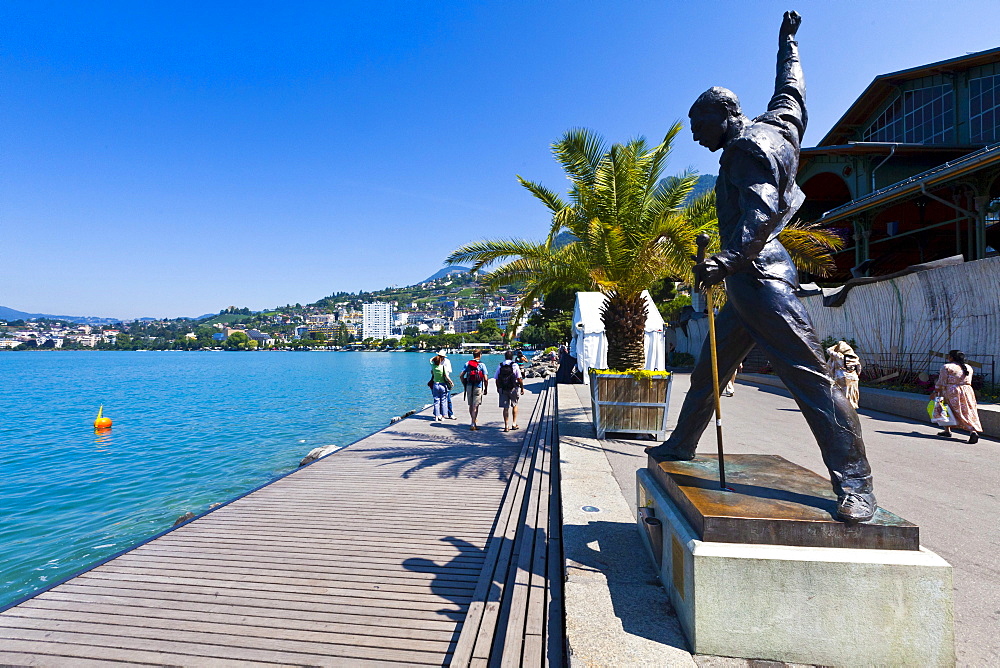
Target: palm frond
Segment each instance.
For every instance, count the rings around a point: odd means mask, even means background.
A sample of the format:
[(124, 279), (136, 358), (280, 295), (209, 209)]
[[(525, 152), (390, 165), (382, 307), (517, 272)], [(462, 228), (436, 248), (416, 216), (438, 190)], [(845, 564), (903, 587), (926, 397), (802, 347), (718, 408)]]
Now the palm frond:
[(543, 202), (550, 211), (555, 214), (566, 207), (561, 197), (553, 191), (535, 182), (529, 181), (518, 175), (516, 177), (521, 185), (531, 192), (536, 198)]
[(822, 277), (830, 275), (837, 267), (831, 252), (843, 247), (843, 241), (839, 236), (819, 227), (818, 223), (805, 223), (801, 221), (795, 221), (787, 226), (778, 234), (777, 239), (786, 249), (799, 270)]
[(487, 240), (471, 243), (454, 250), (446, 259), (445, 263), (451, 265), (472, 263), (472, 272), (478, 271), (483, 267), (499, 260), (514, 257), (532, 257), (543, 258), (549, 256), (545, 245), (525, 240), (515, 239), (501, 240)]

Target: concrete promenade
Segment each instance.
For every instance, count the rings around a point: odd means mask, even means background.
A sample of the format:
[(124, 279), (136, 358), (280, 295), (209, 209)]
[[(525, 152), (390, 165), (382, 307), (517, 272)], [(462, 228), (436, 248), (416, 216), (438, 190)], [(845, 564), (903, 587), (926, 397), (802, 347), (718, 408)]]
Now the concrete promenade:
[[(995, 666), (1000, 653), (1000, 483), (1000, 442), (987, 437), (971, 447), (960, 438), (947, 440), (934, 437), (937, 428), (928, 423), (862, 409), (860, 413), (879, 504), (921, 526), (921, 543), (944, 558), (954, 566), (957, 659), (960, 666)], [(814, 439), (789, 394), (783, 389), (738, 384), (735, 397), (722, 399), (726, 452), (775, 454), (827, 476)], [(603, 441), (605, 454), (626, 501), (635, 513), (635, 471), (647, 464), (643, 449), (648, 441)], [(690, 380), (688, 374), (676, 374), (670, 409), (670, 425), (673, 429)], [(699, 445), (699, 452), (715, 453), (715, 430), (707, 430)], [(728, 660), (694, 657), (699, 665), (730, 665)], [(590, 403), (585, 386), (575, 387), (584, 407)]]
[(520, 431), (503, 432), (496, 391), (486, 396), (480, 415), (481, 431), (470, 432), (467, 406), (456, 396), (456, 421), (434, 422), (426, 410), (204, 515), (0, 613), (0, 665), (72, 666), (127, 664), (240, 666), (260, 664), (349, 666), (380, 665), (448, 665), (486, 559), (492, 529), (542, 383), (535, 380), (521, 400)]

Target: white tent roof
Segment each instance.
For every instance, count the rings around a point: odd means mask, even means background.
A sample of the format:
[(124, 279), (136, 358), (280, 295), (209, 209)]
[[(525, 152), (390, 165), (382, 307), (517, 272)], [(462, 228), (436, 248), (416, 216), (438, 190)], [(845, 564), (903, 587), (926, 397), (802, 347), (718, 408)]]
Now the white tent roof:
[[(601, 318), (601, 309), (607, 297), (602, 292), (577, 292), (574, 310), (574, 331), (579, 334), (602, 333), (604, 329), (604, 324)], [(664, 320), (655, 305), (648, 291), (644, 290), (642, 294), (647, 304), (647, 318), (645, 328), (646, 332), (660, 331), (664, 330)]]

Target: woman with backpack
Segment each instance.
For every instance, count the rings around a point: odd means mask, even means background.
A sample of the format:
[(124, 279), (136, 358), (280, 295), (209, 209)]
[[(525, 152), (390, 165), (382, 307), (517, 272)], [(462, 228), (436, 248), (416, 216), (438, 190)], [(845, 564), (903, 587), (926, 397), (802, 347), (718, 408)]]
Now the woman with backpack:
[(489, 381), (487, 368), (481, 360), (482, 351), (477, 349), (473, 354), (473, 359), (468, 362), (459, 376), (465, 388), (465, 397), (468, 402), (471, 420), (471, 430), (475, 431), (479, 429), (477, 422), (479, 408), (482, 402), (482, 397), (487, 394)]
[[(969, 431), (970, 435), (968, 443), (973, 444), (978, 442), (982, 428), (978, 414), (978, 406), (971, 383), (973, 373), (971, 367), (966, 363), (964, 353), (958, 350), (951, 350), (947, 355), (947, 363), (942, 367), (935, 385), (934, 392), (935, 396), (943, 397), (956, 421), (957, 427)], [(948, 439), (952, 436), (951, 427), (946, 426), (937, 434)]]
[(448, 376), (447, 369), (445, 363), (445, 358), (439, 354), (431, 360), (432, 368), (431, 378), (428, 384), (432, 392), (433, 402), (433, 413), (435, 421), (442, 421), (446, 415), (448, 400), (448, 396), (453, 385), (453, 381)]

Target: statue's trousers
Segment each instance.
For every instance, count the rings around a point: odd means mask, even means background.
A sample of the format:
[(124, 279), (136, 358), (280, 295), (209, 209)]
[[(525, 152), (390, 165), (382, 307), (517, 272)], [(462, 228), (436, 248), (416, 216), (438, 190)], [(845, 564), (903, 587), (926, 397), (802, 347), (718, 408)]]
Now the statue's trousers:
[[(829, 369), (805, 308), (785, 281), (758, 278), (748, 273), (738, 273), (726, 278), (727, 303), (716, 319), (718, 373), (720, 378), (730, 378), (755, 344), (759, 346), (796, 401), (819, 444), (836, 493), (843, 491), (871, 493), (871, 468), (867, 460), (858, 416), (841, 389), (829, 375)], [(665, 445), (675, 452), (693, 456), (697, 444), (712, 416), (714, 405), (709, 343), (706, 339), (679, 417), (678, 425)]]

